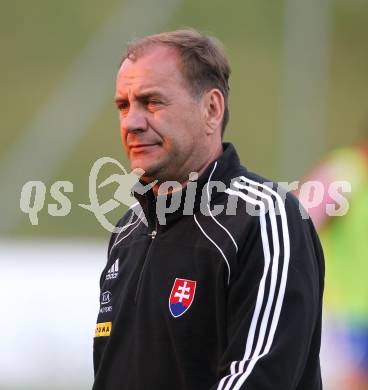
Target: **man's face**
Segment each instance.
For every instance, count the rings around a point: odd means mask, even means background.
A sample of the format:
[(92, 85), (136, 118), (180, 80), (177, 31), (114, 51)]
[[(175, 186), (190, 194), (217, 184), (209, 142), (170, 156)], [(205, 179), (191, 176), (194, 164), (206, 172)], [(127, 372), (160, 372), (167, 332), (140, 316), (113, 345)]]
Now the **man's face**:
[(188, 178), (188, 172), (199, 171), (206, 162), (205, 131), (205, 125), (204, 112), (201, 99), (197, 99), (191, 95), (181, 72), (179, 56), (174, 49), (156, 45), (134, 61), (127, 59), (123, 62), (117, 76), (116, 91), (116, 103), (119, 110), (122, 142), (133, 169), (140, 168), (145, 171), (145, 177), (149, 180), (157, 179), (161, 181), (172, 180), (183, 181)]

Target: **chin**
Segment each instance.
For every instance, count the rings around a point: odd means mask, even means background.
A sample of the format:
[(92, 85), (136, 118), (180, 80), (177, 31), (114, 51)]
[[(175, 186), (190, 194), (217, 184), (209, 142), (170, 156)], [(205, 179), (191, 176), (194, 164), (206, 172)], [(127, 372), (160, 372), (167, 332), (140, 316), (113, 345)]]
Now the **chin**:
[(153, 172), (155, 171), (154, 166), (151, 165), (153, 164), (149, 162), (142, 159), (133, 159), (135, 160), (131, 161), (131, 168), (132, 170), (137, 169), (142, 169), (144, 172), (144, 176), (148, 175), (148, 176)]

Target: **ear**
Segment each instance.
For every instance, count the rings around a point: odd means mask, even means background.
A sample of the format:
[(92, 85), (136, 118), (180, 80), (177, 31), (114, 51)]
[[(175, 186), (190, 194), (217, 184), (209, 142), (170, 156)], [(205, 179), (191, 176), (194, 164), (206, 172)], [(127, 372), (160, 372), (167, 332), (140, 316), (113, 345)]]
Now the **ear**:
[(206, 125), (206, 131), (207, 135), (211, 135), (218, 131), (221, 133), (221, 127), (224, 114), (224, 98), (222, 94), (219, 89), (215, 88), (207, 92), (204, 97), (204, 104)]

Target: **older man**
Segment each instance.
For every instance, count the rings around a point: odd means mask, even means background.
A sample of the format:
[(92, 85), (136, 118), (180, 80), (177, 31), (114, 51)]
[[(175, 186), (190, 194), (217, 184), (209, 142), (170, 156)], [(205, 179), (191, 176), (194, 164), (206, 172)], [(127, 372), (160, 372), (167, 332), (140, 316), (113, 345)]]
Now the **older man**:
[(132, 43), (128, 48), (118, 73), (116, 87), (116, 104), (119, 111), (122, 142), (133, 169), (139, 168), (143, 173), (138, 187), (133, 192), (138, 201), (118, 223), (120, 230), (111, 237), (108, 253), (108, 262), (100, 278), (101, 302), (94, 343), (95, 390), (201, 390), (205, 389), (290, 390), (322, 390), (319, 360), (324, 263), (322, 251), (311, 221), (303, 218), (299, 204), (291, 194), (278, 194), (276, 186), (242, 167), (234, 147), (221, 141), (228, 119), (228, 81), (230, 69), (226, 58), (217, 41), (192, 30), (182, 30), (145, 37)]

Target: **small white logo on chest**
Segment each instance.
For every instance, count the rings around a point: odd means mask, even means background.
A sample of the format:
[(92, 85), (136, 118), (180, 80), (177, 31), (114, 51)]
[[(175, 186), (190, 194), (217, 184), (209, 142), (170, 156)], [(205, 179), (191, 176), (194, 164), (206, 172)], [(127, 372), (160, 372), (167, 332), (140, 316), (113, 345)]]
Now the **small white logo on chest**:
[(119, 269), (119, 258), (117, 258), (113, 265), (109, 268), (108, 272), (107, 272), (105, 280), (115, 279), (118, 275)]

